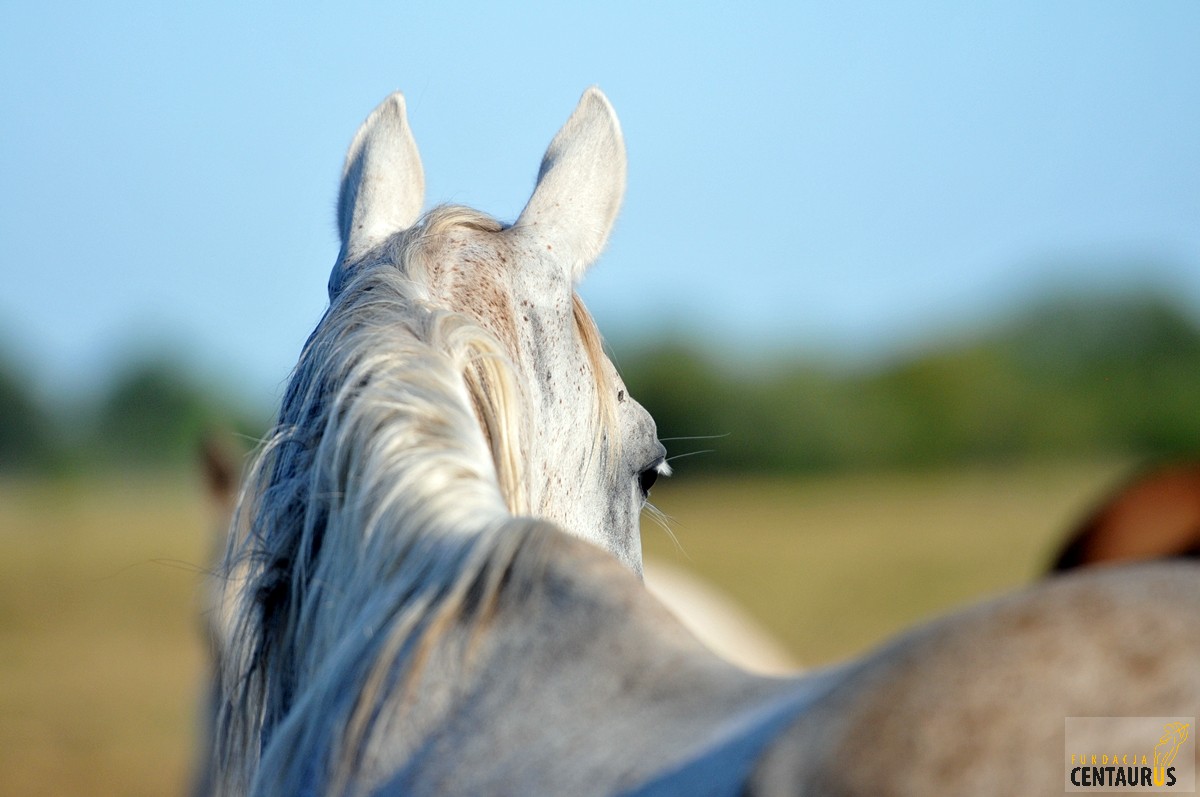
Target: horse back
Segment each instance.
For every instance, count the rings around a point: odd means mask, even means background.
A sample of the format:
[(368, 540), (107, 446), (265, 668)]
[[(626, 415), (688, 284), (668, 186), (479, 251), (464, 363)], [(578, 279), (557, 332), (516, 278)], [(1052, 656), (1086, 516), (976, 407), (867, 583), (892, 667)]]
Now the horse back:
[(971, 794), (1062, 794), (1065, 718), (1075, 716), (1200, 716), (1200, 566), (1191, 562), (1172, 562), (1079, 572), (932, 623), (879, 650), (848, 671), (842, 682), (784, 733), (759, 764), (751, 794), (894, 795)]

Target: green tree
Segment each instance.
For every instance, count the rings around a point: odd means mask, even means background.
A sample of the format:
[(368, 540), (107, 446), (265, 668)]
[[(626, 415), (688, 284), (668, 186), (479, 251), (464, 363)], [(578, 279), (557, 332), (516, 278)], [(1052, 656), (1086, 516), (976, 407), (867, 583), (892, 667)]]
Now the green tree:
[(95, 410), (91, 436), (91, 458), (119, 466), (185, 465), (195, 460), (200, 442), (206, 434), (216, 429), (261, 432), (254, 423), (245, 420), (247, 414), (232, 407), (232, 403), (201, 387), (183, 370), (164, 359), (139, 362), (126, 369), (113, 383)]
[(16, 367), (6, 359), (0, 359), (0, 470), (10, 471), (40, 469), (49, 465), (55, 456), (51, 422), (49, 416), (38, 401), (28, 383), (19, 375)]

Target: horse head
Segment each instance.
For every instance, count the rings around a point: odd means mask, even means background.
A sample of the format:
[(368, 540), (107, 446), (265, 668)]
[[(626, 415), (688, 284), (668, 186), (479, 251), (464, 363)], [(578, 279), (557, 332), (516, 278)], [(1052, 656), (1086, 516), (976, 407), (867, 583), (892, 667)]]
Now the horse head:
[(574, 288), (605, 247), (625, 190), (626, 158), (621, 130), (611, 105), (600, 91), (592, 87), (552, 141), (542, 161), (535, 189), (515, 224), (507, 226), (465, 208), (437, 208), (422, 219), (424, 172), (407, 117), (403, 95), (393, 94), (372, 113), (355, 136), (346, 160), (337, 208), (342, 250), (328, 283), (332, 303), (370, 286), (355, 278), (386, 262), (402, 272), (429, 305), (462, 314), (494, 337), (516, 396), (502, 396), (499, 384), (473, 385), (472, 397), (511, 511), (541, 517), (605, 548), (637, 572), (642, 568), (638, 518), (650, 486), (667, 468), (651, 417), (629, 394), (603, 349), (594, 324)]

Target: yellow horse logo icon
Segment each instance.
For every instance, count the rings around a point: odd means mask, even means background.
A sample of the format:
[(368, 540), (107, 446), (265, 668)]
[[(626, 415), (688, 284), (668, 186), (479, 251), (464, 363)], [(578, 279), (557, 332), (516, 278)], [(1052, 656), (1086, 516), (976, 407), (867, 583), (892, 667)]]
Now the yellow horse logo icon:
[(1166, 770), (1174, 760), (1181, 745), (1187, 740), (1190, 723), (1174, 722), (1165, 725), (1164, 732), (1154, 750), (1153, 784), (1160, 787), (1166, 784)]

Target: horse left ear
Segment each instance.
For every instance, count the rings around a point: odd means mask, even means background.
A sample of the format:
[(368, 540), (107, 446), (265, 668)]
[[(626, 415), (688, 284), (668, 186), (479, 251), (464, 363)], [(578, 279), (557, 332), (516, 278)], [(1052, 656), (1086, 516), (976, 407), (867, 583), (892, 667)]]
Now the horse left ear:
[(347, 261), (380, 243), (395, 233), (411, 227), (418, 219), (424, 200), (424, 175), (419, 153), (406, 117), (406, 105), (402, 93), (396, 92), (383, 101), (370, 115), (357, 132), (347, 154), (338, 200), (338, 225), (343, 249), (330, 280), (330, 296), (334, 296), (345, 276), (343, 272)]
[(616, 114), (606, 97), (597, 87), (591, 87), (584, 93), (575, 111), (553, 139), (543, 159), (533, 194), (514, 227), (523, 235), (530, 235), (565, 258), (570, 278), (577, 281), (599, 255), (607, 241), (623, 197), (626, 178), (626, 151)]

